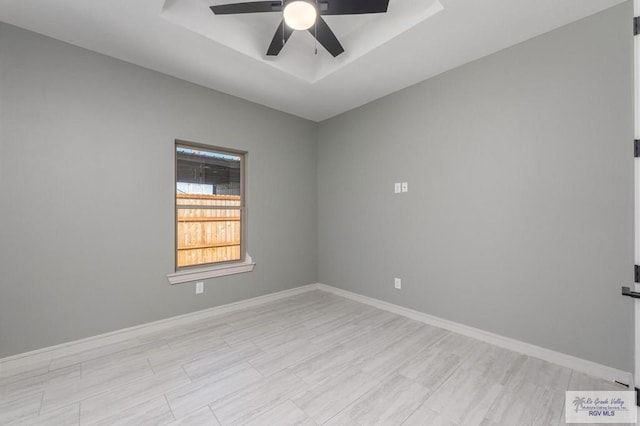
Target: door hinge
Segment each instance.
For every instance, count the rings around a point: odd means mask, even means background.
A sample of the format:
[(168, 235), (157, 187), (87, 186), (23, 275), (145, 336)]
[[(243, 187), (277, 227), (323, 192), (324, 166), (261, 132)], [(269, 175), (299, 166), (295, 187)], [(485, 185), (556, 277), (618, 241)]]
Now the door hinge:
[(636, 283), (640, 283), (640, 265), (635, 265), (634, 282)]
[(634, 142), (634, 157), (638, 158), (639, 156), (640, 158), (640, 141), (639, 139), (635, 139)]
[(636, 387), (635, 386), (636, 396), (636, 405), (640, 407), (640, 388)]
[(634, 31), (634, 36), (640, 34), (640, 17), (634, 17), (633, 23)]

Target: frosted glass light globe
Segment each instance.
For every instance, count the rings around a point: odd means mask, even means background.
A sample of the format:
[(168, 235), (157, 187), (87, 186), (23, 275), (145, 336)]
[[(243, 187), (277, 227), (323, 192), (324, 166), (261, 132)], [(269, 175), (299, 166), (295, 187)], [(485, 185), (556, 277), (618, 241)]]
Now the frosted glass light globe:
[(317, 14), (316, 8), (310, 3), (306, 1), (298, 0), (287, 3), (283, 11), (285, 23), (291, 28), (295, 30), (305, 30), (313, 26), (316, 20)]

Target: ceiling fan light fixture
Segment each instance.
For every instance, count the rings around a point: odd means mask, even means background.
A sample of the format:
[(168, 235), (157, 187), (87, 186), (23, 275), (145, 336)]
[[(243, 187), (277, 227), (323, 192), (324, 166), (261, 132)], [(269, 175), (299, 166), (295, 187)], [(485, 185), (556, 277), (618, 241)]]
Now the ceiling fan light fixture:
[(285, 23), (291, 28), (295, 30), (305, 30), (314, 25), (317, 17), (317, 12), (316, 7), (307, 1), (301, 0), (297, 0), (286, 3), (283, 13)]

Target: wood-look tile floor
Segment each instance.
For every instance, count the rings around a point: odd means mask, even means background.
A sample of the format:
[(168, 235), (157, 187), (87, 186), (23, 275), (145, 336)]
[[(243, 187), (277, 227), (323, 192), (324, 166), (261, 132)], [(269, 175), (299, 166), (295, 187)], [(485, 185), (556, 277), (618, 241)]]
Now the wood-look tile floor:
[(47, 425), (237, 425), (551, 425), (564, 424), (564, 390), (619, 390), (623, 388), (566, 368), (497, 347), (321, 291), (315, 291), (150, 334), (57, 359), (19, 371), (0, 372), (0, 424)]

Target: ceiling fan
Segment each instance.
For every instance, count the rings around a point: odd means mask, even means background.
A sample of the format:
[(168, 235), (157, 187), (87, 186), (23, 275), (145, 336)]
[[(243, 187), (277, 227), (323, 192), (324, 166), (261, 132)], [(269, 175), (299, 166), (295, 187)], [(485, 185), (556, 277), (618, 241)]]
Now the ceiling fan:
[(279, 12), (283, 14), (283, 18), (275, 33), (267, 51), (267, 56), (277, 56), (287, 42), (294, 30), (308, 30), (327, 51), (335, 57), (343, 53), (344, 49), (331, 29), (321, 15), (344, 15), (382, 13), (386, 13), (389, 0), (271, 0), (228, 4), (211, 6), (212, 12), (217, 15), (274, 12)]

